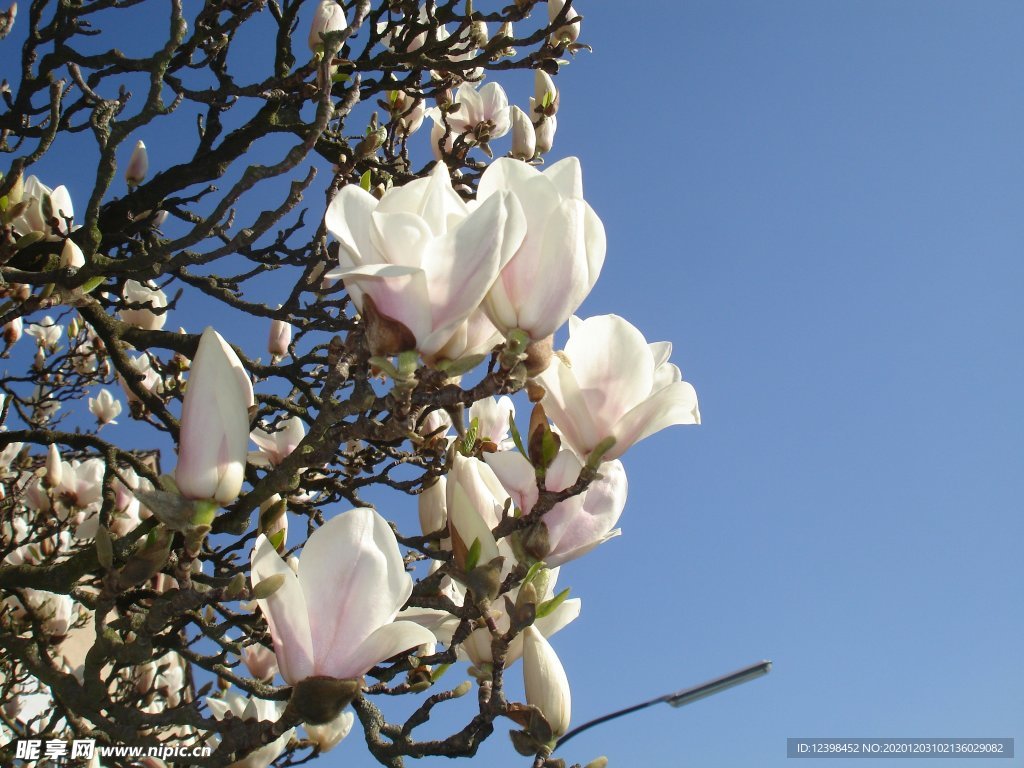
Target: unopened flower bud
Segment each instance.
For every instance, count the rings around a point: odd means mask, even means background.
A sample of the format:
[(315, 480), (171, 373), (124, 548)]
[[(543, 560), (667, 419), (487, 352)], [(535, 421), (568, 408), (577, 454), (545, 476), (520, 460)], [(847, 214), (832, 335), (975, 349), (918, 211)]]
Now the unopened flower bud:
[(13, 345), (20, 339), (23, 334), (23, 319), (19, 316), (8, 322), (4, 327), (4, 340), (7, 346)]
[(535, 124), (536, 140), (536, 147), (537, 153), (541, 155), (545, 154), (551, 150), (553, 146), (553, 142), (557, 126), (557, 118), (553, 116), (542, 118), (540, 122)]
[(510, 110), (512, 141), (511, 156), (524, 161), (532, 159), (536, 153), (536, 134), (535, 129), (529, 117), (517, 106), (513, 105)]
[(271, 324), (268, 342), (268, 351), (274, 364), (280, 361), (287, 355), (292, 336), (292, 328), (291, 324), (284, 320), (274, 319)]
[[(561, 25), (552, 32), (549, 39), (553, 46), (561, 46), (573, 43), (577, 40), (580, 32), (580, 20), (570, 23)], [(566, 4), (566, 0), (548, 0), (547, 4), (548, 10), (549, 24), (554, 23), (561, 13)], [(582, 19), (572, 6), (566, 13), (565, 19)]]
[(144, 142), (140, 139), (136, 144), (125, 172), (125, 178), (130, 189), (142, 183), (148, 172), (148, 154)]
[(540, 114), (552, 116), (557, 113), (559, 102), (559, 93), (552, 78), (547, 72), (537, 69), (535, 73), (535, 80), (534, 109)]
[(317, 9), (310, 30), (308, 41), (309, 47), (314, 54), (323, 52), (324, 41), (323, 36), (328, 33), (341, 31), (347, 28), (347, 21), (343, 7), (334, 0), (322, 0)]
[(63, 477), (63, 465), (60, 453), (56, 444), (51, 443), (49, 447), (45, 467), (44, 483), (50, 488), (55, 488), (60, 484)]
[(85, 258), (83, 253), (79, 246), (72, 240), (68, 238), (65, 242), (60, 259), (60, 267), (67, 268), (79, 269), (85, 265)]

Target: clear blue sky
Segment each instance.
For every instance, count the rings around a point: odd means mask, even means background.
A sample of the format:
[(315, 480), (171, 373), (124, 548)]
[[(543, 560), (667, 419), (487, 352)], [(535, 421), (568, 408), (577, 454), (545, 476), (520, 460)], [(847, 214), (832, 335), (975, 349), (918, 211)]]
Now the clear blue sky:
[[(631, 492), (619, 539), (563, 569), (562, 582), (583, 600), (583, 616), (553, 639), (573, 686), (575, 723), (768, 657), (776, 663), (771, 676), (678, 711), (663, 706), (598, 728), (574, 740), (562, 755), (571, 763), (606, 754), (614, 768), (784, 766), (786, 737), (1015, 737), (1024, 751), (1022, 436), (1024, 425), (1024, 223), (1024, 4), (1006, 1), (824, 2), (813, 0), (602, 3), (578, 0), (593, 55), (582, 54), (556, 79), (562, 91), (554, 158), (574, 153), (582, 158), (587, 197), (605, 223), (610, 243), (604, 273), (581, 314), (622, 313), (652, 340), (672, 340), (674, 359), (699, 393), (704, 425), (664, 431), (626, 453)], [(482, 750), (478, 763), (501, 768), (528, 763), (513, 752), (501, 729)], [(354, 735), (320, 764), (353, 768), (375, 765)], [(257, 354), (265, 340), (263, 327), (250, 338), (231, 338)], [(524, 105), (529, 85), (506, 81), (511, 100)], [(953, 765), (952, 761), (916, 760), (915, 768)], [(873, 768), (904, 764), (874, 759)]]

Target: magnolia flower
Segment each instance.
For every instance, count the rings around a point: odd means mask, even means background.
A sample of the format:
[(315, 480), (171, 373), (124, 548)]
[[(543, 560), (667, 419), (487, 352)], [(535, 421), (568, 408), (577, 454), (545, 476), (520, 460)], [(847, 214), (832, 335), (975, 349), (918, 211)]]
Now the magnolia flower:
[(551, 728), (552, 734), (556, 738), (562, 735), (568, 730), (571, 714), (571, 694), (567, 677), (558, 656), (543, 634), (531, 625), (525, 629), (523, 673), (527, 703), (537, 707)]
[[(600, 544), (620, 534), (618, 529), (613, 529), (625, 506), (628, 486), (624, 469), (619, 460), (602, 463), (600, 478), (591, 484), (585, 492), (558, 503), (545, 513), (539, 525), (543, 526), (544, 534), (540, 539), (546, 546), (547, 552), (530, 552), (550, 566), (558, 566), (582, 556)], [(523, 515), (529, 513), (538, 499), (536, 472), (530, 462), (516, 450), (483, 455)], [(569, 488), (577, 481), (583, 465), (571, 450), (564, 449), (558, 453), (545, 473), (545, 489), (556, 492)]]
[(264, 425), (257, 426), (250, 434), (250, 438), (259, 447), (259, 453), (250, 454), (250, 460), (261, 466), (275, 466), (279, 464), (292, 452), (305, 436), (305, 427), (301, 419), (295, 415), (278, 422), (273, 429), (264, 429)]
[[(143, 389), (157, 395), (162, 394), (164, 390), (163, 380), (159, 372), (155, 369), (148, 353), (144, 353), (137, 357), (129, 357), (129, 363), (139, 378), (135, 380)], [(119, 375), (118, 377), (129, 403), (139, 402), (139, 398), (127, 383), (124, 378)]]
[(151, 308), (123, 309), (118, 312), (124, 322), (145, 330), (159, 330), (163, 328), (167, 318), (167, 312), (158, 313), (153, 311), (166, 308), (168, 304), (167, 296), (164, 292), (151, 285), (145, 285), (134, 280), (127, 280), (124, 285), (122, 294), (125, 304), (147, 305)]
[(513, 258), (504, 266), (482, 305), (495, 326), (506, 335), (518, 327), (536, 341), (552, 335), (581, 304), (595, 284), (604, 261), (606, 246), (604, 227), (592, 208), (583, 200), (582, 175), (578, 158), (571, 157), (554, 164), (542, 173), (532, 166), (506, 158), (499, 158), (484, 171), (479, 184), (478, 200), (485, 201), (495, 194), (512, 193), (522, 205), (527, 221), (527, 233)]
[(137, 186), (142, 183), (148, 172), (148, 154), (144, 142), (140, 139), (136, 144), (125, 172), (125, 178), (129, 188)]
[[(454, 97), (454, 102), (460, 105), (457, 111), (444, 113), (438, 108), (431, 108), (425, 112), (434, 122), (435, 126), (431, 142), (436, 158), (439, 151), (437, 144), (440, 137), (444, 135), (446, 124), (450, 131), (449, 139), (453, 142), (454, 138), (464, 134), (471, 137), (473, 142), (486, 145), (489, 141), (504, 136), (511, 129), (511, 114), (506, 93), (498, 83), (494, 82), (482, 86), (478, 92), (472, 83), (463, 83), (457, 90)], [(451, 146), (446, 146), (446, 150), (450, 150)]]
[(426, 111), (423, 99), (411, 95), (403, 91), (396, 90), (388, 92), (388, 97), (391, 114), (398, 120), (398, 131), (400, 135), (407, 137), (420, 128), (426, 115)]
[(292, 328), (291, 324), (284, 320), (274, 319), (271, 323), (270, 331), (268, 341), (268, 353), (271, 355), (272, 363), (276, 364), (287, 355), (292, 336)]
[(500, 555), (505, 557), (506, 571), (512, 566), (511, 553), (504, 539), (498, 543), (491, 532), (500, 521), (509, 496), (490, 467), (477, 459), (464, 457), (456, 451), (453, 456), (453, 465), (446, 482), (446, 506), (448, 523), (457, 560), (460, 564), (467, 551), (478, 541), (480, 547), (479, 564), (486, 564)]
[(26, 328), (24, 332), (35, 339), (37, 344), (40, 348), (49, 352), (53, 352), (56, 348), (60, 340), (62, 332), (61, 326), (57, 324), (52, 317), (47, 315), (42, 319), (41, 323), (32, 323)]
[(315, 743), (321, 753), (326, 753), (338, 745), (350, 732), (354, 723), (355, 716), (351, 711), (345, 710), (340, 713), (331, 721), (322, 725), (315, 725), (307, 723), (303, 726), (310, 740)]
[(315, 675), (344, 679), (358, 678), (379, 662), (434, 639), (429, 630), (409, 621), (394, 621), (397, 614), (411, 594), (413, 583), (405, 568), (394, 533), (385, 520), (371, 508), (357, 508), (329, 520), (308, 538), (299, 561), (299, 572), (296, 576), (263, 534), (258, 538), (252, 553), (252, 588), (269, 577), (281, 575), (284, 582), (271, 596), (257, 601), (269, 624), (281, 675), (290, 685)]
[[(467, 660), (479, 669), (484, 669), (493, 662), (492, 649), (492, 636), (489, 628), (481, 620), (460, 645), (457, 652), (460, 659)], [(450, 645), (454, 634), (460, 623), (459, 619), (443, 612), (426, 609), (407, 609), (401, 615), (422, 624), (432, 631), (439, 642)], [(581, 610), (581, 599), (571, 598), (563, 601), (548, 614), (535, 620), (533, 626), (546, 637), (554, 635), (578, 617)], [(500, 633), (505, 633), (511, 628), (511, 620), (505, 609), (517, 603), (521, 587), (516, 587), (506, 594), (508, 600), (492, 601), (489, 615)], [(554, 568), (546, 572), (545, 585), (537, 597), (537, 602), (542, 603), (554, 598), (559, 569)], [(457, 605), (463, 605), (466, 599), (465, 588), (447, 578), (443, 583), (442, 593)], [(523, 656), (524, 636), (518, 633), (509, 643), (504, 662), (507, 668)]]
[(491, 442), (500, 449), (512, 447), (506, 444), (509, 438), (510, 423), (515, 417), (515, 405), (507, 395), (499, 398), (487, 397), (474, 403), (469, 410), (470, 423), (477, 421), (477, 440)]
[(510, 114), (512, 137), (512, 143), (511, 154), (513, 158), (525, 161), (531, 160), (536, 155), (536, 131), (529, 117), (517, 106), (512, 106)]
[[(70, 195), (63, 185), (52, 189), (41, 183), (36, 176), (30, 176), (24, 183), (22, 202), (27, 203), (27, 207), (19, 217), (14, 220), (13, 225), (18, 235), (24, 235), (34, 231), (44, 233), (47, 240), (58, 240), (66, 237), (75, 229), (73, 225), (74, 211)], [(72, 224), (69, 229), (69, 220)]]
[(48, 635), (54, 637), (64, 637), (77, 618), (78, 613), (77, 604), (70, 596), (34, 589), (25, 589), (23, 594), (26, 601), (33, 614), (42, 620), (42, 629)]
[(88, 406), (90, 411), (97, 419), (99, 427), (109, 424), (117, 424), (116, 417), (122, 412), (122, 406), (120, 402), (114, 398), (110, 392), (105, 388), (100, 390), (96, 398), (88, 398)]
[(239, 495), (244, 477), (249, 431), (248, 408), (254, 404), (252, 385), (237, 355), (212, 327), (207, 327), (203, 333), (193, 360), (182, 407), (178, 461), (174, 477), (183, 496), (193, 499), (212, 499), (223, 505), (232, 503)]
[[(217, 720), (223, 720), (229, 713), (240, 720), (255, 720), (265, 722), (278, 722), (286, 706), (285, 702), (272, 701), (255, 697), (247, 698), (235, 691), (226, 691), (222, 699), (207, 697), (207, 704)], [(284, 750), (294, 733), (294, 728), (291, 728), (274, 741), (251, 752), (243, 758), (230, 764), (228, 768), (267, 768)]]
[(308, 43), (311, 50), (314, 54), (323, 52), (324, 41), (323, 36), (328, 33), (341, 31), (347, 28), (347, 23), (344, 8), (334, 0), (322, 0), (319, 4), (310, 28)]
[(537, 378), (546, 391), (542, 402), (546, 412), (557, 427), (564, 441), (583, 458), (609, 437), (616, 441), (602, 456), (606, 461), (618, 458), (633, 444), (666, 427), (677, 424), (700, 424), (696, 392), (692, 385), (682, 380), (678, 367), (668, 362), (672, 347), (669, 342), (648, 343), (639, 330), (618, 315), (602, 315), (583, 320), (574, 317), (570, 322), (570, 335), (564, 351), (568, 363), (560, 357)]
[(242, 649), (242, 659), (249, 672), (254, 678), (266, 682), (272, 680), (278, 669), (276, 657), (273, 651), (262, 645), (256, 644), (247, 646)]
[(326, 226), (338, 240), (340, 267), (327, 276), (342, 278), (356, 306), (367, 320), (371, 346), (375, 354), (391, 354), (416, 349), (429, 361), (440, 352), (478, 306), (500, 270), (524, 237), (522, 207), (509, 193), (497, 192), (482, 203), (467, 204), (453, 189), (446, 165), (438, 163), (429, 176), (386, 191), (380, 201), (354, 184), (344, 187), (331, 203), (325, 218)]

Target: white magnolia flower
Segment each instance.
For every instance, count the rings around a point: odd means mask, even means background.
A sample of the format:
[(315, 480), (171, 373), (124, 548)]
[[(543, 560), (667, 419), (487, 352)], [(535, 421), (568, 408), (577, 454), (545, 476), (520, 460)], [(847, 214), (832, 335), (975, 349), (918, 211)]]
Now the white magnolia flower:
[(682, 380), (679, 368), (668, 362), (672, 347), (668, 342), (648, 343), (639, 330), (617, 315), (604, 315), (582, 320), (574, 318), (570, 321), (570, 336), (562, 356), (537, 378), (546, 391), (542, 402), (547, 413), (558, 429), (564, 441), (581, 457), (586, 457), (603, 441), (614, 437), (614, 445), (602, 455), (605, 461), (618, 458), (634, 443), (670, 425), (701, 423), (694, 386)]
[(252, 553), (252, 586), (279, 574), (284, 582), (273, 594), (257, 603), (269, 623), (281, 676), (291, 685), (318, 674), (340, 679), (359, 678), (379, 662), (434, 639), (430, 632), (416, 623), (394, 619), (412, 592), (412, 580), (405, 567), (393, 530), (376, 511), (359, 507), (329, 520), (309, 537), (304, 546), (296, 575), (263, 534), (258, 538)]
[(122, 412), (122, 404), (106, 389), (103, 387), (95, 398), (90, 397), (88, 400), (88, 406), (91, 413), (96, 417), (100, 427), (109, 424), (117, 424), (116, 417)]
[(126, 304), (144, 305), (137, 309), (123, 309), (118, 312), (124, 322), (145, 330), (161, 330), (165, 325), (167, 318), (167, 311), (158, 313), (153, 311), (167, 308), (168, 302), (166, 294), (152, 285), (145, 285), (134, 280), (126, 280), (121, 294)]

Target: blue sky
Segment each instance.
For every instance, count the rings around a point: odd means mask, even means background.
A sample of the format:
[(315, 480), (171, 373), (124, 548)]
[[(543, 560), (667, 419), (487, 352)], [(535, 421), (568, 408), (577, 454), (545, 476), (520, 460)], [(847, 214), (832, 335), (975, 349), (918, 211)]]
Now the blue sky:
[[(582, 159), (587, 198), (605, 222), (610, 246), (603, 276), (580, 314), (622, 313), (652, 340), (672, 340), (673, 358), (699, 393), (704, 425), (667, 430), (630, 449), (624, 459), (631, 486), (621, 537), (563, 569), (561, 582), (583, 599), (583, 615), (553, 639), (574, 689), (573, 723), (768, 658), (776, 664), (770, 676), (678, 711), (663, 706), (598, 728), (574, 740), (562, 755), (571, 763), (607, 754), (613, 766), (786, 766), (786, 737), (1024, 737), (1022, 495), (1024, 224), (1024, 99), (1024, 5), (1013, 2), (822, 2), (815, 0), (602, 3), (579, 0), (585, 40), (595, 48), (564, 69), (554, 158), (574, 154)], [(498, 768), (525, 765), (499, 729), (477, 762)], [(375, 764), (353, 736), (320, 764), (358, 768)], [(512, 100), (523, 105), (532, 89), (525, 79), (504, 80)], [(231, 338), (256, 354), (266, 340), (263, 327), (250, 338)]]

